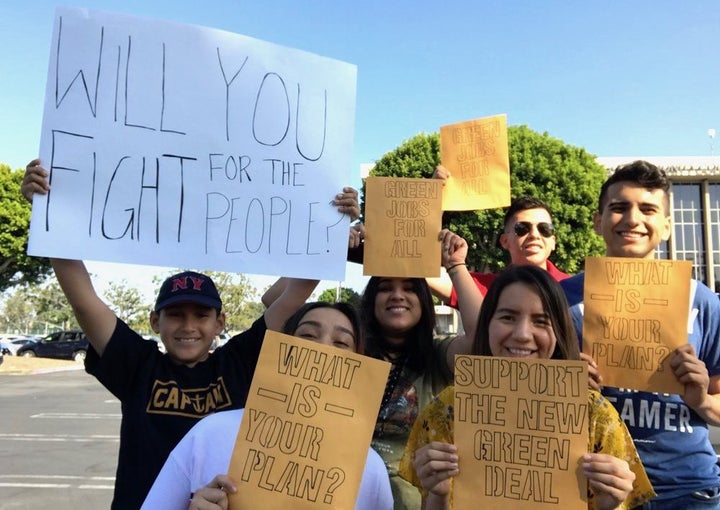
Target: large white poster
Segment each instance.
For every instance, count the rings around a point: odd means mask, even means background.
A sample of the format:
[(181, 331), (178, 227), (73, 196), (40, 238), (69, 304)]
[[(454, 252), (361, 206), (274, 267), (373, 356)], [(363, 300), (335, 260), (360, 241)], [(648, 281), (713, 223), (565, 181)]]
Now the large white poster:
[(350, 180), (356, 84), (356, 66), (220, 30), (82, 9), (57, 9), (49, 65), (40, 152), (43, 165), (50, 173), (50, 194), (34, 198), (29, 253), (35, 255), (330, 279), (344, 279), (349, 221), (329, 203)]

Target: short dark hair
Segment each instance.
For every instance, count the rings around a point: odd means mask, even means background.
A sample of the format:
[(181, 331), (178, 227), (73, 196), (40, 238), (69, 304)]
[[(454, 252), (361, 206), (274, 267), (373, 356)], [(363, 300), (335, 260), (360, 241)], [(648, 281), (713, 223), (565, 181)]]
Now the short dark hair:
[(514, 283), (523, 283), (534, 289), (540, 297), (542, 302), (544, 311), (548, 314), (556, 339), (556, 346), (550, 359), (580, 360), (578, 338), (569, 311), (569, 306), (563, 290), (557, 282), (544, 270), (535, 266), (527, 265), (511, 266), (502, 272), (491, 285), (482, 303), (478, 318), (478, 323), (472, 349), (472, 354), (491, 356), (489, 329), (490, 322), (497, 308), (500, 297), (505, 288)]
[(513, 199), (509, 207), (505, 213), (503, 223), (503, 228), (506, 228), (509, 221), (517, 212), (533, 209), (545, 209), (552, 218), (552, 214), (549, 207), (544, 201), (537, 198), (526, 196)]
[(598, 212), (602, 213), (607, 199), (607, 193), (610, 186), (619, 182), (630, 182), (649, 190), (662, 189), (665, 193), (664, 205), (667, 213), (669, 210), (669, 193), (671, 185), (669, 180), (665, 172), (649, 162), (642, 160), (637, 160), (631, 163), (619, 166), (615, 169), (613, 173), (603, 184), (601, 188), (598, 205)]
[(352, 304), (341, 302), (332, 303), (315, 301), (306, 303), (302, 306), (285, 322), (282, 332), (289, 335), (294, 335), (301, 321), (307, 313), (314, 309), (325, 308), (336, 310), (344, 315), (351, 323), (355, 339), (356, 353), (364, 354), (365, 348), (365, 344), (362, 325), (358, 313)]

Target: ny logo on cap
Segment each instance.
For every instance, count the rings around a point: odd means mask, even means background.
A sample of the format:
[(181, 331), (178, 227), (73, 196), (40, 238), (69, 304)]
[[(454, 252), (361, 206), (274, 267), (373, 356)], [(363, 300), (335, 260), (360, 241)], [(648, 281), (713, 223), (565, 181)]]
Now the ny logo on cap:
[(192, 290), (201, 291), (205, 279), (191, 276), (184, 276), (186, 277), (174, 278), (172, 282), (172, 288), (171, 292), (175, 292), (179, 290), (188, 290), (188, 279), (192, 284)]

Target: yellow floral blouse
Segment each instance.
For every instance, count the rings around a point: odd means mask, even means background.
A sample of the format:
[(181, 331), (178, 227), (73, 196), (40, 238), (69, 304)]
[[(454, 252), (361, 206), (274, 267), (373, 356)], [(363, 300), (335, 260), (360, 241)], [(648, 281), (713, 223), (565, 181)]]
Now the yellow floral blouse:
[[(589, 425), (590, 429), (588, 450), (595, 453), (607, 453), (627, 461), (631, 469), (636, 475), (633, 490), (624, 503), (617, 508), (628, 509), (641, 505), (655, 497), (655, 493), (639, 458), (630, 435), (612, 404), (595, 390), (588, 390)], [(399, 474), (425, 493), (412, 465), (415, 451), (432, 441), (453, 443), (453, 421), (454, 387), (449, 386), (427, 405), (417, 419), (410, 434), (400, 465)], [(588, 490), (588, 508), (594, 510), (595, 502), (592, 493)], [(450, 506), (452, 509), (452, 488), (450, 494)]]

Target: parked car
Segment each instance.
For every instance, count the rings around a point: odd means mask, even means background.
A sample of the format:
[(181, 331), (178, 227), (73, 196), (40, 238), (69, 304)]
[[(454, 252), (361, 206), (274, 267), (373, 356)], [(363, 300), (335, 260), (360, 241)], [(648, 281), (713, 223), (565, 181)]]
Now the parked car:
[(38, 340), (32, 341), (20, 347), (17, 351), (17, 356), (54, 358), (67, 359), (71, 359), (77, 362), (83, 362), (89, 347), (89, 343), (84, 333), (80, 330), (64, 330), (52, 333)]
[(157, 343), (157, 348), (163, 353), (167, 352), (165, 346), (159, 336), (154, 335), (146, 334), (145, 335), (141, 335), (143, 339), (147, 340), (151, 340)]
[(16, 336), (8, 336), (1, 340), (0, 341), (0, 352), (7, 355), (17, 355), (17, 352), (22, 346), (39, 339), (39, 337), (37, 337), (26, 335), (18, 335)]

